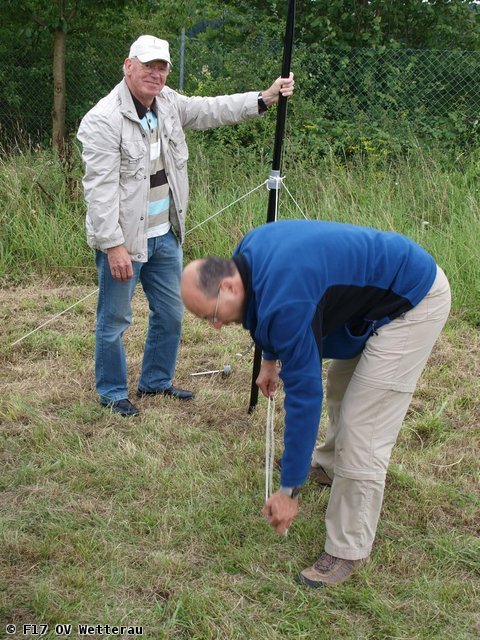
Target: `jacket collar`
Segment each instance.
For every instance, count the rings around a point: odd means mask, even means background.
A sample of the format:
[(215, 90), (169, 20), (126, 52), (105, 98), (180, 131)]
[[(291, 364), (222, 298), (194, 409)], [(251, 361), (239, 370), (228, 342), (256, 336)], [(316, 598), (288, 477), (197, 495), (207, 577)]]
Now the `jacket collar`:
[[(130, 91), (124, 77), (124, 79), (117, 85), (118, 90), (118, 94), (120, 101), (120, 106), (122, 114), (133, 120), (138, 121), (144, 116), (147, 110), (133, 95)], [(158, 103), (157, 98), (155, 98), (151, 108), (157, 116), (158, 112)], [(144, 109), (141, 115), (137, 108), (137, 104)]]
[(156, 117), (157, 115), (157, 107), (155, 99), (152, 103), (150, 109), (144, 106), (130, 91), (131, 96), (138, 116), (140, 120), (145, 117), (148, 111), (152, 111)]

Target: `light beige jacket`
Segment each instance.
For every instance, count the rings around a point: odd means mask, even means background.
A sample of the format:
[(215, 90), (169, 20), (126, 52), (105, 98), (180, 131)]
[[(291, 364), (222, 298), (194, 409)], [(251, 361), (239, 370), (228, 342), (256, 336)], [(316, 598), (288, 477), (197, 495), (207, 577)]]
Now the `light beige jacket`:
[[(82, 156), (85, 168), (83, 181), (85, 197), (88, 207), (86, 219), (87, 242), (93, 248), (103, 250), (123, 244), (134, 261), (147, 262), (147, 215), (149, 198), (150, 152), (147, 136), (141, 125), (127, 84), (123, 79), (109, 94), (98, 102), (82, 119), (77, 136), (83, 147)], [(258, 116), (258, 91), (215, 97), (186, 97), (165, 86), (156, 100), (165, 169), (172, 195), (170, 218), (179, 239), (183, 241), (185, 230), (185, 218), (188, 202), (188, 176), (187, 172), (188, 150), (184, 133), (185, 128), (204, 129), (237, 122)]]

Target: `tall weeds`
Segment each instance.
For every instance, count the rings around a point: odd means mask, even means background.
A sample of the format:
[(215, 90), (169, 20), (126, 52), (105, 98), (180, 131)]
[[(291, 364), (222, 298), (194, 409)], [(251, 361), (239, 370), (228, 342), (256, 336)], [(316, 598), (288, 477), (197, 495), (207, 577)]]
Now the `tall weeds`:
[[(398, 231), (410, 236), (430, 251), (446, 272), (452, 285), (455, 308), (463, 310), (471, 320), (478, 323), (480, 314), (480, 254), (479, 243), (480, 215), (478, 178), (480, 166), (480, 154), (476, 152), (451, 158), (419, 150), (414, 154), (397, 160), (368, 158), (345, 161), (332, 154), (312, 162), (291, 160), (287, 155), (284, 162), (285, 186), (280, 192), (279, 216), (337, 220)], [(4, 282), (25, 280), (38, 274), (94, 282), (93, 258), (84, 238), (84, 204), (81, 183), (82, 171), (79, 150), (75, 147), (72, 170), (66, 178), (61, 166), (52, 153), (44, 150), (21, 150), (0, 160), (0, 277)], [(269, 173), (269, 166), (259, 158), (249, 157), (240, 150), (237, 156), (204, 144), (199, 136), (190, 136), (190, 205), (185, 246), (186, 259), (211, 254), (229, 255), (243, 234), (266, 219), (267, 193), (263, 186), (241, 200), (237, 200), (263, 183)], [(224, 207), (224, 212), (204, 224), (200, 224)]]

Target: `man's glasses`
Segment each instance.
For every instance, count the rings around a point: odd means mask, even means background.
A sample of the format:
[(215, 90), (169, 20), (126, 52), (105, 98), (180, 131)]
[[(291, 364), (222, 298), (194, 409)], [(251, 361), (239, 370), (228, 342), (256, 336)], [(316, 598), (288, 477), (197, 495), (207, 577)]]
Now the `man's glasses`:
[(159, 62), (155, 61), (143, 63), (137, 58), (137, 59), (141, 66), (143, 71), (147, 73), (152, 73), (157, 72), (162, 75), (167, 75), (169, 72), (169, 67), (168, 63)]

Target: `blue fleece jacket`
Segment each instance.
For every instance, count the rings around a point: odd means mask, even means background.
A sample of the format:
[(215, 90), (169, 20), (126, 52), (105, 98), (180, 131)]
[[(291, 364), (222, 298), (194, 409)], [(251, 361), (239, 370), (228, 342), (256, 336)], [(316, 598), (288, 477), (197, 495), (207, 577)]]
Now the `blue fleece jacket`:
[(322, 358), (351, 358), (361, 352), (366, 342), (378, 328), (403, 314), (419, 303), (428, 292), (436, 276), (436, 262), (424, 249), (403, 235), (346, 224), (318, 221), (286, 220), (257, 227), (245, 236), (233, 253), (246, 289), (246, 302), (243, 324), (263, 352), (264, 359), (280, 359), (285, 396), (285, 425), (281, 480), (282, 486), (299, 486), (306, 480), (317, 435), (323, 399), (321, 368)]

